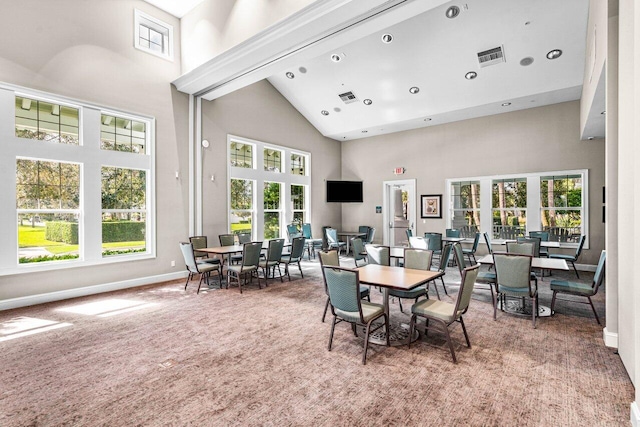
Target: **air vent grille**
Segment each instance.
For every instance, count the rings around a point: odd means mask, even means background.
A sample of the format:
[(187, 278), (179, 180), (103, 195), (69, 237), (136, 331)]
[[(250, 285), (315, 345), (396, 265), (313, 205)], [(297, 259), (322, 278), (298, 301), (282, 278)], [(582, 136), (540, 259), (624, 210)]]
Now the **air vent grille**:
[(477, 53), (479, 63), (480, 67), (484, 67), (492, 65), (499, 63), (505, 62), (504, 51), (502, 46), (500, 46), (495, 48), (484, 51)]
[(358, 100), (354, 93), (350, 91), (338, 95), (342, 101), (346, 104), (351, 104), (349, 103), (357, 102)]

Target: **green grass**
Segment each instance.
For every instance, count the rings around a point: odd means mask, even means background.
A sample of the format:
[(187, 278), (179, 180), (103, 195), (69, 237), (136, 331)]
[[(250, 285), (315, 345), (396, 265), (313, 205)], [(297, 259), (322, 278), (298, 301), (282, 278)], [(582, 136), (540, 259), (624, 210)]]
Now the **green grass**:
[[(75, 252), (79, 250), (79, 245), (72, 245), (60, 242), (54, 242), (45, 239), (45, 227), (19, 226), (18, 242), (20, 248), (39, 247), (43, 247), (54, 255)], [(126, 242), (111, 242), (102, 244), (102, 249), (125, 248), (141, 248), (145, 246), (145, 241), (130, 241)]]
[(231, 226), (231, 232), (235, 234), (238, 232), (242, 231), (246, 231), (251, 232), (251, 224), (239, 223), (232, 223)]

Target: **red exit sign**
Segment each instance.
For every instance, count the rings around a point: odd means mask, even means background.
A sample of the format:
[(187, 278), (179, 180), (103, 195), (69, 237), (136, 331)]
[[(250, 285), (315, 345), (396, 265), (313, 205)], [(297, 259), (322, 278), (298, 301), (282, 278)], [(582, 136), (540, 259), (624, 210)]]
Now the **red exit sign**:
[(401, 167), (396, 167), (394, 170), (394, 174), (397, 175), (399, 175), (404, 174), (405, 170), (405, 168)]

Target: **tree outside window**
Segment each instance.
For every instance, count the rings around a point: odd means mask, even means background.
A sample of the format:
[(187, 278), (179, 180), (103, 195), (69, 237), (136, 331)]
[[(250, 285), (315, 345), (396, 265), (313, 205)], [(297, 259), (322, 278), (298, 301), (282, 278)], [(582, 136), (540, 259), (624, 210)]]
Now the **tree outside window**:
[(541, 177), (540, 185), (541, 199), (541, 220), (542, 230), (550, 232), (550, 240), (564, 242), (577, 242), (582, 233), (583, 200), (582, 181), (581, 175), (566, 175), (564, 176), (547, 176)]
[(231, 223), (231, 232), (235, 234), (246, 232), (252, 233), (253, 203), (254, 198), (253, 193), (254, 181), (250, 180), (236, 179), (230, 179)]

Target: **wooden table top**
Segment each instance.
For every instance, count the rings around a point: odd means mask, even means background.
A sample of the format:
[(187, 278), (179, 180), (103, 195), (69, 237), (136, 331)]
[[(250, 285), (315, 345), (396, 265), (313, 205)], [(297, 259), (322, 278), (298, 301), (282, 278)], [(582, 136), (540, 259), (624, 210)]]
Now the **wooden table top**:
[(409, 290), (428, 282), (444, 275), (442, 272), (411, 269), (401, 267), (377, 265), (378, 264), (368, 264), (358, 268), (360, 283), (400, 290)]
[[(541, 247), (552, 248), (560, 248), (560, 242), (554, 241), (541, 241), (540, 244)], [(491, 241), (491, 244), (501, 245), (505, 245), (508, 242), (517, 242), (517, 240), (511, 239), (496, 239)]]
[[(228, 254), (239, 253), (243, 252), (243, 245), (233, 245), (229, 246), (224, 246), (210, 247), (197, 249), (197, 251), (223, 255)], [(267, 240), (263, 242), (262, 249), (267, 249), (268, 247), (269, 241)], [(290, 247), (292, 243), (285, 242), (284, 247)]]
[[(568, 266), (565, 260), (561, 259), (557, 259), (545, 258), (534, 257), (532, 260), (532, 268), (538, 269), (557, 270), (569, 270)], [(494, 264), (493, 255), (486, 255), (476, 260), (482, 264)]]

